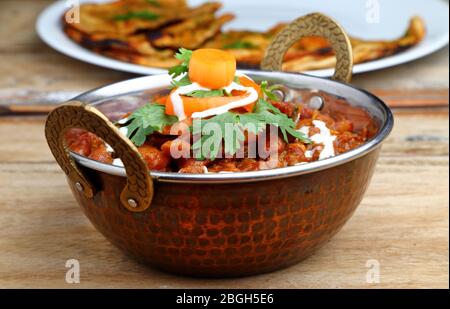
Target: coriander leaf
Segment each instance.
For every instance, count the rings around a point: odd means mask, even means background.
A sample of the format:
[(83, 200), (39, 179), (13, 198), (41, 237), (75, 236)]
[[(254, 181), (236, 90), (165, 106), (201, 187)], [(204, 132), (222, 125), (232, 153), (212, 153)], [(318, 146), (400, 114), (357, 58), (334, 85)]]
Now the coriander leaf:
[[(200, 151), (203, 157), (207, 157), (214, 161), (217, 156), (223, 139), (225, 141), (224, 146), (224, 152), (233, 155), (240, 147), (239, 139), (243, 140), (243, 135), (238, 134), (236, 139), (230, 138), (228, 130), (230, 126), (236, 125), (239, 121), (238, 114), (230, 112), (227, 112), (208, 119), (204, 119), (194, 120), (193, 129), (193, 134), (202, 136), (195, 142), (192, 147), (194, 151)], [(213, 133), (205, 136), (206, 131), (213, 125), (221, 130), (216, 134)], [(207, 146), (211, 144), (211, 148)]]
[(311, 143), (311, 141), (308, 137), (308, 136), (303, 133), (300, 132), (290, 127), (289, 126), (286, 130), (289, 134), (296, 138), (305, 143)]
[(183, 64), (188, 65), (189, 62), (192, 56), (193, 51), (183, 48), (179, 48), (178, 52), (176, 53), (175, 58), (176, 58), (183, 61)]
[(262, 99), (259, 99), (254, 108), (253, 113), (257, 114), (264, 123), (276, 125), (280, 130), (282, 134), (285, 141), (288, 142), (287, 133), (300, 140), (305, 143), (311, 143), (311, 142), (306, 135), (302, 133), (295, 130), (295, 122), (285, 114), (283, 113), (277, 108), (268, 102)]
[(266, 98), (272, 101), (279, 101), (279, 98), (271, 91), (278, 89), (279, 85), (274, 85), (269, 87), (267, 81), (262, 81), (260, 85), (262, 93), (264, 94)]
[(137, 19), (148, 20), (152, 21), (158, 19), (159, 15), (156, 14), (149, 11), (137, 11), (133, 12), (128, 12), (124, 14), (116, 15), (113, 18), (114, 20), (119, 21), (127, 21), (131, 19)]
[(235, 42), (228, 44), (223, 47), (225, 49), (253, 49), (258, 47), (251, 42), (247, 41), (235, 41)]
[(135, 145), (139, 147), (140, 146), (141, 146), (145, 143), (147, 136), (152, 134), (153, 132), (154, 134), (154, 130), (152, 127), (149, 127), (145, 128), (138, 128), (135, 133), (131, 138), (128, 136)]
[(265, 100), (261, 99), (259, 99), (255, 105), (253, 112), (254, 113), (261, 114), (265, 112), (269, 111), (275, 114), (280, 114), (278, 113), (285, 115), (286, 117), (288, 117), (284, 114), (277, 108), (270, 103)]
[(240, 114), (239, 116), (239, 120), (240, 124), (250, 132), (256, 134), (259, 132), (263, 131), (266, 127), (266, 123), (262, 121), (258, 115), (254, 113), (248, 113), (244, 114)]
[(179, 65), (169, 68), (168, 73), (173, 77), (171, 78), (175, 78), (187, 72), (187, 68), (181, 65)]
[(175, 116), (170, 116), (165, 114), (165, 106), (157, 104), (146, 104), (137, 110), (132, 114), (128, 117), (129, 121), (125, 127), (127, 128), (127, 137), (137, 146), (141, 146), (145, 142), (147, 135), (149, 135), (156, 131), (157, 132), (162, 132), (163, 128), (166, 126), (172, 125), (178, 121), (178, 118)]
[[(305, 143), (310, 143), (310, 140), (302, 133), (295, 130), (295, 124), (293, 120), (270, 103), (260, 98), (255, 105), (253, 112), (243, 114), (239, 114), (232, 112), (228, 112), (206, 119), (194, 120), (193, 130), (193, 134), (201, 136), (192, 146), (193, 150), (202, 151), (202, 158), (209, 157), (212, 161), (216, 158), (220, 149), (217, 145), (223, 144), (224, 148), (224, 153), (234, 155), (240, 148), (242, 143), (245, 139), (245, 131), (257, 134), (265, 129), (269, 125), (273, 125), (278, 127), (285, 141), (288, 142), (288, 134), (300, 140)], [(221, 134), (213, 134), (205, 135), (205, 129), (208, 130), (208, 124), (214, 124), (220, 128)], [(194, 123), (199, 120), (201, 123)]]
[(215, 90), (195, 90), (190, 92), (186, 94), (184, 94), (185, 96), (199, 98), (216, 97), (220, 97), (224, 96), (225, 91), (222, 89), (219, 89)]
[(175, 58), (179, 60), (181, 60), (181, 64), (178, 65), (173, 67), (168, 70), (170, 75), (171, 75), (173, 79), (180, 75), (188, 72), (189, 63), (192, 55), (192, 51), (187, 49), (181, 48), (180, 48), (178, 52), (175, 54)]
[(172, 79), (171, 84), (171, 88), (176, 88), (186, 86), (192, 84), (192, 83), (189, 78), (188, 74), (187, 73), (184, 77), (178, 80)]

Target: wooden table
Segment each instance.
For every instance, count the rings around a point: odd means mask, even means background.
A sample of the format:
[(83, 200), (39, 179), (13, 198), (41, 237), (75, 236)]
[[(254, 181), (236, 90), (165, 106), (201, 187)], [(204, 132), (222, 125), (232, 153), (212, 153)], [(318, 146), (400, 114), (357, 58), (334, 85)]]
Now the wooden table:
[[(0, 19), (5, 27), (0, 27), (0, 228), (0, 288), (45, 287), (71, 288), (76, 287), (179, 288), (209, 287), (224, 288), (328, 288), (341, 287), (364, 288), (449, 288), (449, 167), (448, 144), (449, 121), (448, 114), (449, 52), (447, 48), (416, 62), (390, 69), (355, 76), (354, 83), (377, 93), (394, 107), (396, 121), (395, 128), (385, 145), (370, 188), (355, 215), (332, 241), (306, 261), (290, 268), (264, 275), (238, 279), (216, 280), (194, 279), (174, 276), (150, 269), (131, 260), (105, 240), (84, 217), (68, 189), (64, 175), (54, 161), (47, 147), (43, 134), (45, 117), (41, 115), (22, 115), (22, 111), (29, 111), (29, 106), (39, 102), (43, 113), (53, 105), (78, 93), (104, 84), (132, 77), (132, 75), (100, 68), (65, 57), (50, 49), (40, 42), (33, 29), (35, 16), (50, 1), (22, 0), (1, 0), (0, 5)], [(66, 259), (79, 259), (81, 267), (81, 284), (65, 283)], [(375, 259), (380, 263), (380, 283), (366, 283), (367, 261)]]

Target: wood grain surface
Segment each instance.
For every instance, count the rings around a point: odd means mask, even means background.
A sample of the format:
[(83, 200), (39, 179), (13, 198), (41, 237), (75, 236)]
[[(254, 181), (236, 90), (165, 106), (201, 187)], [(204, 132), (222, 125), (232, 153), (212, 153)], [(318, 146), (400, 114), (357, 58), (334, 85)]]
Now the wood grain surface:
[[(336, 237), (312, 257), (300, 264), (274, 273), (238, 279), (212, 280), (178, 277), (151, 269), (134, 261), (114, 247), (94, 229), (82, 213), (69, 190), (62, 172), (53, 160), (44, 138), (44, 117), (33, 114), (44, 114), (58, 103), (88, 89), (135, 76), (97, 67), (74, 60), (53, 51), (40, 42), (33, 29), (37, 13), (51, 2), (46, 0), (0, 0), (0, 18), (8, 27), (0, 27), (0, 116), (0, 162), (0, 288), (46, 287), (63, 288), (115, 287), (136, 288), (341, 288), (449, 288), (449, 180), (448, 47), (432, 55), (407, 65), (355, 76), (354, 84), (375, 92), (393, 106), (400, 107), (395, 109), (396, 121), (394, 131), (385, 144), (373, 180), (363, 201), (354, 216)], [(67, 284), (65, 280), (67, 259), (78, 259), (81, 266), (81, 284)], [(380, 263), (381, 283), (366, 283), (366, 261), (375, 259)]]
[[(193, 287), (247, 288), (375, 287), (448, 287), (448, 175), (448, 115), (447, 111), (437, 112), (414, 111), (396, 113), (396, 126), (385, 145), (374, 177), (365, 198), (353, 218), (331, 242), (306, 261), (293, 267), (269, 274), (241, 279), (211, 280), (194, 279), (172, 276), (140, 265), (115, 248), (95, 230), (82, 213), (68, 189), (63, 174), (52, 158), (43, 137), (44, 120), (40, 118), (0, 118), (0, 223), (2, 234), (0, 241), (0, 287), (135, 287), (170, 288)], [(75, 286), (65, 283), (65, 261), (72, 258), (79, 259), (81, 266), (81, 283)], [(366, 262), (369, 258), (379, 260), (381, 268), (381, 283), (369, 285), (366, 280)]]

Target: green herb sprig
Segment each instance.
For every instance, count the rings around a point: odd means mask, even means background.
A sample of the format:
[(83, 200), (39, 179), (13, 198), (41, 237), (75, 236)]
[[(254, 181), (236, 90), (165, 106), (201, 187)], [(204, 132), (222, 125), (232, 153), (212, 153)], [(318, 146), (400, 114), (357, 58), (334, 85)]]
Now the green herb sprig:
[(199, 98), (218, 97), (222, 97), (225, 95), (225, 91), (222, 89), (219, 89), (215, 90), (195, 90), (190, 92), (186, 94), (183, 95), (185, 96)]
[(262, 81), (260, 85), (262, 93), (265, 95), (265, 98), (271, 101), (277, 101), (281, 100), (272, 92), (275, 90), (280, 88), (280, 85), (275, 85), (269, 86), (267, 81)]
[[(274, 125), (278, 127), (282, 134), (284, 141), (288, 142), (288, 134), (306, 143), (312, 142), (303, 133), (296, 131), (294, 121), (270, 103), (260, 98), (254, 108), (252, 113), (239, 114), (232, 112), (228, 112), (206, 119), (200, 121), (200, 125), (194, 125), (192, 131), (194, 135), (202, 135), (192, 146), (193, 150), (207, 155), (212, 161), (216, 158), (220, 150), (220, 146), (223, 141), (224, 153), (234, 155), (240, 148), (242, 143), (245, 139), (245, 131), (256, 134), (264, 129), (269, 125)], [(217, 128), (220, 128), (221, 134), (216, 134), (204, 135), (205, 129), (211, 123), (215, 124)], [(234, 134), (225, 134), (227, 123), (235, 126)]]
[(187, 73), (184, 77), (178, 80), (174, 79), (173, 78), (171, 82), (171, 86), (170, 88), (172, 89), (180, 87), (187, 86), (193, 83), (191, 81), (188, 76)]
[(129, 116), (127, 123), (123, 126), (127, 128), (127, 137), (138, 147), (144, 144), (147, 136), (155, 132), (162, 132), (165, 126), (170, 126), (179, 121), (176, 116), (166, 115), (164, 105), (153, 103), (145, 105), (138, 109)]
[(181, 60), (181, 64), (180, 64), (169, 69), (169, 74), (173, 79), (183, 74), (188, 72), (189, 68), (189, 63), (193, 52), (190, 50), (182, 48), (180, 48), (178, 52), (175, 54), (175, 58), (179, 60)]

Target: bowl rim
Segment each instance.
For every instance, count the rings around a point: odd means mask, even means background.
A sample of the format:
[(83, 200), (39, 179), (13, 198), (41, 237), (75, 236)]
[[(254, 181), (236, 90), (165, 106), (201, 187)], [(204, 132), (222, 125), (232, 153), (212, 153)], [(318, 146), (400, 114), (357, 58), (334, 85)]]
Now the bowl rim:
[[(279, 179), (313, 173), (347, 163), (368, 154), (378, 148), (391, 132), (394, 122), (392, 111), (380, 98), (367, 91), (349, 84), (341, 82), (300, 73), (274, 72), (264, 71), (238, 70), (243, 74), (276, 78), (304, 78), (306, 83), (311, 80), (336, 84), (346, 87), (363, 95), (380, 109), (383, 114), (383, 122), (377, 134), (362, 145), (349, 151), (330, 158), (298, 165), (265, 170), (241, 172), (196, 174), (150, 171), (151, 177), (156, 181), (174, 183), (231, 183), (254, 182), (272, 179)], [(81, 94), (72, 99), (90, 104), (94, 106), (102, 101), (155, 87), (149, 87), (152, 83), (163, 86), (170, 81), (167, 74), (160, 74), (135, 78), (99, 87)], [(112, 175), (126, 177), (125, 168), (97, 161), (70, 151), (69, 152), (76, 162), (85, 167)], [(130, 87), (139, 90), (126, 92), (121, 90), (129, 90)], [(147, 86), (139, 88), (141, 84)], [(102, 92), (108, 93), (107, 97)]]

